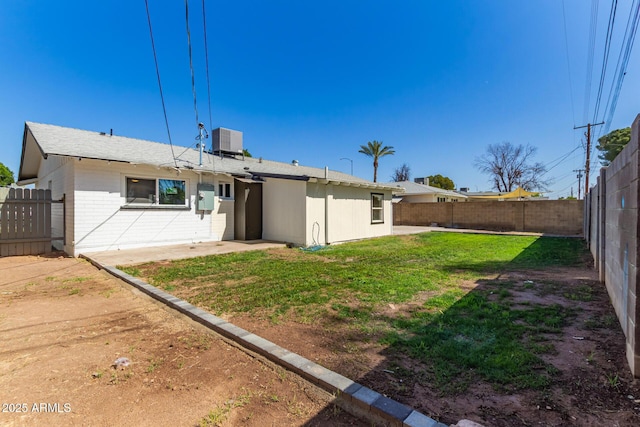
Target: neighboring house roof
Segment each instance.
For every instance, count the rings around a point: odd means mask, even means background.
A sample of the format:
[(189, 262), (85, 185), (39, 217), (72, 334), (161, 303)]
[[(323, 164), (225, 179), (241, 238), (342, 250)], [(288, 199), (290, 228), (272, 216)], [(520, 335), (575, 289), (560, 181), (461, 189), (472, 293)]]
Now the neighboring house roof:
[(243, 158), (223, 157), (209, 153), (203, 153), (202, 166), (199, 166), (199, 150), (173, 145), (173, 151), (169, 144), (52, 125), (30, 122), (25, 122), (21, 162), (18, 177), (19, 183), (26, 183), (37, 178), (40, 161), (50, 155), (93, 159), (134, 164), (144, 164), (159, 167), (185, 169), (202, 172), (226, 174), (242, 177), (262, 176), (336, 183), (353, 186), (386, 190), (394, 190), (393, 186), (381, 183), (374, 183), (357, 177), (333, 170), (328, 171), (328, 177), (325, 169), (291, 164), (247, 157)]
[(542, 195), (537, 192), (529, 192), (518, 186), (516, 189), (510, 192), (491, 192), (465, 193), (469, 198), (480, 199), (512, 199), (531, 198), (533, 197), (538, 198)]
[(446, 190), (436, 187), (428, 186), (430, 185), (421, 184), (410, 181), (402, 181), (400, 182), (396, 182), (388, 183), (388, 185), (395, 186), (397, 191), (398, 189), (401, 193), (404, 189), (403, 195), (405, 196), (430, 194), (444, 196), (467, 199), (467, 196), (461, 194), (454, 191)]

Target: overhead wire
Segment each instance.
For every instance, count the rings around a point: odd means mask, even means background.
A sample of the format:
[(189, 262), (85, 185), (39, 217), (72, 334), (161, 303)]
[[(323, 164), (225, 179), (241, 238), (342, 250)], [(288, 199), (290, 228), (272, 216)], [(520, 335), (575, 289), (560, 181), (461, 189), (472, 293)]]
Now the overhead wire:
[(615, 72), (605, 112), (606, 118), (603, 133), (607, 134), (609, 131), (623, 83), (638, 27), (640, 16), (640, 0), (635, 0), (632, 4), (623, 39), (623, 43), (619, 54)]
[(191, 82), (193, 98), (194, 109), (195, 113), (196, 126), (200, 124), (197, 105), (197, 101), (195, 81), (195, 74), (193, 64), (192, 45), (191, 40), (191, 36), (189, 22), (189, 9), (188, 0), (185, 0), (185, 7), (186, 27), (188, 47), (189, 63), (191, 74)]
[[(576, 151), (582, 147), (579, 145), (573, 149), (565, 154), (549, 162), (545, 167), (546, 168), (545, 172), (540, 175), (543, 176), (553, 169), (558, 166), (562, 163), (572, 154)], [(556, 163), (552, 166), (550, 166), (554, 163)]]
[(157, 57), (154, 40), (151, 21), (148, 3), (148, 0), (145, 0), (145, 4), (150, 36), (155, 65), (157, 78), (159, 89), (162, 105), (166, 128), (173, 158), (176, 169), (178, 168), (178, 166), (173, 146), (172, 141), (168, 119), (161, 81), (158, 62)]
[(585, 85), (583, 122), (587, 122), (590, 102), (591, 88), (593, 70), (593, 66), (597, 28), (598, 0), (592, 0), (591, 7), (591, 13), (589, 33), (589, 41), (587, 51), (587, 61)]
[(212, 119), (211, 98), (210, 81), (209, 64), (208, 53), (207, 34), (206, 17), (206, 13), (205, 0), (202, 0), (203, 27), (204, 39), (205, 61), (206, 74), (207, 88), (208, 102), (209, 124), (210, 130), (213, 130)]
[(617, 5), (617, 0), (612, 0), (612, 2), (606, 34), (600, 78), (599, 85), (594, 108), (593, 123), (597, 123), (602, 95), (606, 74), (607, 67), (609, 59), (609, 55), (611, 48), (611, 43), (615, 21)]
[(567, 66), (569, 79), (570, 99), (571, 101), (572, 117), (575, 127), (575, 112), (573, 91), (573, 87), (571, 71), (569, 50), (567, 30), (566, 20), (565, 5), (565, 0), (562, 1), (563, 21), (564, 26), (565, 46), (567, 62)]

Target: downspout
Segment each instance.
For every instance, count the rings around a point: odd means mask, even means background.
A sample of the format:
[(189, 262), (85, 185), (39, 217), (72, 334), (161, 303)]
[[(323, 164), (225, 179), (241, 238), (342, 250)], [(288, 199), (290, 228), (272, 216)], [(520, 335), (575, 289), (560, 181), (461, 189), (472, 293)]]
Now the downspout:
[[(325, 188), (325, 245), (329, 245), (329, 190), (330, 184), (328, 181)], [(325, 167), (325, 179), (328, 180), (329, 176), (329, 171), (328, 167)]]

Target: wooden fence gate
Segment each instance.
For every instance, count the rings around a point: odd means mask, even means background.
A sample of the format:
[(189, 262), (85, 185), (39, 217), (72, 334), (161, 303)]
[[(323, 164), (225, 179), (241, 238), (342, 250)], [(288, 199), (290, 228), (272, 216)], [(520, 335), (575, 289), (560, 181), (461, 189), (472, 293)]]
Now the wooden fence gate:
[(12, 188), (0, 188), (0, 256), (32, 255), (52, 252), (52, 240), (59, 240), (63, 238), (53, 238), (51, 217), (52, 203), (64, 203), (60, 201), (52, 201), (50, 190), (43, 190)]

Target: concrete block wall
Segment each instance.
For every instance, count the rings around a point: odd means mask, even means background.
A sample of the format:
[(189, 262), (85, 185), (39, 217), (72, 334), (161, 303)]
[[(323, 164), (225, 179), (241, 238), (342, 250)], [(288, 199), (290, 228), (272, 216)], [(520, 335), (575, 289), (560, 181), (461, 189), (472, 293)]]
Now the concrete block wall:
[(626, 339), (626, 355), (631, 370), (635, 376), (640, 376), (640, 328), (638, 324), (639, 318), (637, 308), (637, 287), (639, 275), (638, 263), (640, 259), (640, 225), (638, 208), (640, 197), (639, 181), (640, 177), (639, 161), (640, 157), (640, 114), (632, 124), (631, 141), (609, 166), (601, 170), (597, 185), (589, 193), (590, 204), (591, 232), (586, 237), (599, 273), (600, 280), (604, 281)]
[(398, 203), (394, 205), (394, 225), (430, 225), (436, 222), (439, 226), (504, 231), (518, 231), (537, 232), (564, 235), (581, 235), (583, 220), (583, 202), (576, 200), (544, 200), (540, 201), (520, 201), (508, 202), (504, 201), (428, 203)]
[(582, 232), (584, 201), (580, 200), (551, 200), (547, 201), (524, 202), (524, 218), (525, 222), (524, 231), (542, 230), (546, 233), (565, 235), (580, 235)]
[(453, 222), (452, 226), (462, 228), (477, 228), (490, 230), (509, 231), (523, 231), (524, 220), (522, 215), (524, 206), (522, 202), (508, 202), (490, 201), (488, 202), (470, 202), (457, 205), (458, 204), (452, 203), (453, 213)]

